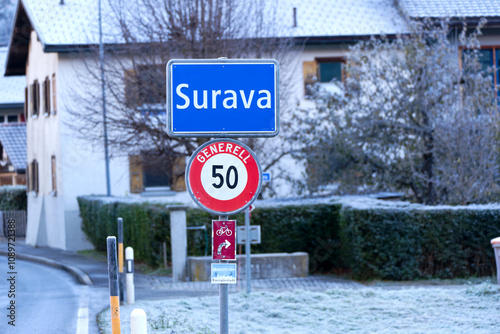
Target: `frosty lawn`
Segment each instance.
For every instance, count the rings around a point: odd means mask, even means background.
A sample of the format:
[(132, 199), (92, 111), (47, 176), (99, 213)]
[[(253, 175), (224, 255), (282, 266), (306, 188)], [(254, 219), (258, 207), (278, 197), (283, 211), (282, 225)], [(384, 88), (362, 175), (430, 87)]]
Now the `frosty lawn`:
[[(500, 286), (488, 283), (469, 285), (431, 287), (405, 287), (394, 289), (368, 287), (359, 289), (336, 289), (323, 292), (297, 291), (281, 293), (271, 292), (255, 292), (249, 295), (239, 293), (229, 295), (229, 333), (236, 333), (406, 333), (498, 333), (500, 326)], [(149, 325), (148, 333), (219, 333), (219, 296), (214, 297), (190, 298), (157, 301), (139, 302), (132, 306), (122, 307), (120, 311), (122, 328), (122, 333), (130, 333), (130, 312), (135, 308), (143, 308), (147, 313)], [(107, 308), (99, 316), (100, 325), (104, 333), (110, 333), (110, 312)]]

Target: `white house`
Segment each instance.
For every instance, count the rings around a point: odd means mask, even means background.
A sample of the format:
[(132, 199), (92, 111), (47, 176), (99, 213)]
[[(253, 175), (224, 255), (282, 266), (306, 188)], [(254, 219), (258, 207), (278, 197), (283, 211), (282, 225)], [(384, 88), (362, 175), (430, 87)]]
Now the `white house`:
[[(74, 135), (72, 125), (79, 122), (68, 112), (73, 92), (80, 89), (79, 71), (84, 65), (85, 52), (74, 53), (91, 45), (96, 46), (99, 40), (97, 0), (19, 0), (7, 56), (5, 75), (10, 76), (26, 75), (27, 156), (29, 181), (27, 244), (47, 246), (70, 250), (90, 247), (82, 233), (76, 196), (106, 193), (105, 165), (103, 148)], [(401, 13), (406, 12), (413, 17), (464, 17), (473, 25), (482, 17), (487, 17), (490, 23), (481, 39), (484, 54), (489, 57), (487, 62), (497, 65), (500, 60), (500, 29), (500, 7), (496, 0), (462, 0), (458, 1), (432, 0), (317, 0), (313, 1), (293, 0), (267, 0), (276, 6), (277, 20), (273, 21), (281, 37), (292, 37), (305, 42), (304, 51), (297, 60), (299, 66), (292, 77), (296, 100), (304, 101), (306, 84), (315, 79), (325, 83), (335, 78), (342, 79), (343, 58), (349, 46), (359, 40), (382, 34), (390, 36), (405, 31), (405, 20)], [(134, 167), (128, 156), (116, 151), (110, 165), (112, 195), (121, 196), (144, 190), (145, 170)], [(103, 29), (104, 43), (116, 45), (124, 42), (114, 37), (118, 28), (107, 5), (107, 0), (103, 0)], [(497, 84), (500, 78), (495, 72), (494, 79)]]
[[(24, 76), (12, 77), (4, 77), (2, 72), (0, 79), (0, 185), (26, 185), (26, 127), (24, 113), (24, 88), (26, 84), (26, 79)], [(7, 53), (7, 47), (0, 47), (0, 69), (4, 66)]]

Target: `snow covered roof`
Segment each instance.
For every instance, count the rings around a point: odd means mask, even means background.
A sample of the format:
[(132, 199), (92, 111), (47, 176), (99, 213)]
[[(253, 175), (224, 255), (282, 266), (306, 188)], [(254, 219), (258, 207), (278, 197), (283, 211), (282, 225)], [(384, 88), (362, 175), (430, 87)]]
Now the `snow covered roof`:
[(7, 47), (0, 47), (0, 72), (1, 70), (0, 79), (0, 108), (15, 107), (21, 107), (24, 103), (24, 89), (26, 85), (26, 80), (25, 76), (5, 77), (3, 76), (7, 53)]
[[(457, 17), (500, 16), (500, 0), (381, 0), (314, 0), (310, 1), (296, 0), (266, 0), (266, 6), (273, 7), (268, 11), (274, 11), (276, 16), (270, 15), (266, 17), (272, 21), (263, 24), (272, 24), (278, 37), (325, 37), (366, 36), (384, 34), (394, 34), (404, 31), (405, 23), (398, 9), (401, 9), (413, 17)], [(64, 0), (62, 5), (59, 0), (19, 0), (44, 46), (64, 46), (97, 44), (99, 40), (98, 13), (98, 0)], [(123, 42), (115, 11), (110, 5), (110, 1), (102, 0), (103, 20), (103, 37), (104, 43), (114, 44)], [(130, 3), (115, 1), (114, 5), (131, 6)], [(395, 7), (397, 2), (401, 8)]]
[[(25, 10), (32, 25), (44, 45), (76, 45), (99, 44), (99, 39), (98, 0), (66, 0), (62, 1), (54, 0), (21, 0)], [(118, 24), (113, 19), (115, 16), (108, 5), (108, 1), (102, 0), (103, 34), (103, 43), (113, 43), (120, 42), (115, 39), (120, 33)]]
[[(403, 26), (403, 22), (392, 0), (316, 0), (312, 1), (294, 0), (278, 0), (274, 2), (269, 0), (268, 3), (275, 7), (276, 14), (279, 19), (272, 22), (278, 35), (290, 37), (341, 36), (353, 36), (387, 34), (396, 34)], [(65, 0), (63, 4), (56, 0), (21, 0), (30, 21), (44, 45), (85, 45), (98, 43), (98, 0)], [(114, 12), (107, 1), (103, 1), (103, 37), (104, 43), (122, 43), (121, 35)], [(294, 28), (294, 8), (296, 8), (296, 18), (297, 26)]]
[[(405, 25), (403, 20), (392, 0), (316, 0), (312, 1), (294, 0), (285, 0), (281, 2), (277, 17), (284, 18), (278, 23), (282, 25), (281, 31), (286, 31), (287, 37), (318, 37), (367, 36), (383, 34), (395, 34), (404, 30)], [(297, 26), (293, 27), (294, 24), (293, 11), (296, 7), (296, 20)]]
[(0, 126), (0, 141), (8, 156), (11, 163), (14, 167), (16, 171), (25, 169), (27, 164), (26, 133), (26, 124), (9, 124)]
[(411, 17), (417, 18), (432, 17), (450, 17), (464, 18), (471, 17), (493, 17), (500, 16), (500, 0), (399, 0), (401, 8)]

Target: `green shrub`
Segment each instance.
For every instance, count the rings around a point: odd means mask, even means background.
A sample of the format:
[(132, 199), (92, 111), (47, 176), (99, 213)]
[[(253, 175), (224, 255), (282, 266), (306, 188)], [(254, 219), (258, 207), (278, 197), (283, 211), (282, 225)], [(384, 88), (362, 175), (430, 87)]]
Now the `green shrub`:
[(309, 256), (309, 272), (330, 271), (343, 265), (340, 255), (339, 223), (341, 204), (327, 205), (296, 206), (287, 206), (272, 208), (257, 208), (252, 212), (251, 225), (261, 225), (262, 243), (258, 245), (252, 245), (252, 252), (259, 253), (290, 252), (307, 252)]
[(433, 277), (448, 278), (493, 275), (495, 268), (494, 254), (489, 241), (500, 234), (500, 209), (491, 209), (471, 210), (466, 208), (454, 209), (434, 209), (430, 208), (412, 209), (367, 209), (345, 208), (341, 214), (341, 228), (342, 255), (355, 278), (362, 279), (380, 278), (385, 279), (404, 280)]
[(27, 201), (26, 186), (0, 186), (0, 211), (13, 210), (27, 210)]
[[(423, 206), (358, 208), (344, 207), (340, 204), (320, 204), (314, 205), (257, 208), (252, 212), (251, 225), (261, 225), (262, 244), (252, 246), (252, 253), (298, 252), (303, 251), (309, 254), (310, 272), (329, 272), (338, 268), (351, 269), (354, 279), (375, 279), (407, 280), (432, 277), (448, 278), (493, 275), (495, 270), (495, 260), (489, 240), (500, 235), (500, 209), (485, 207), (479, 209), (459, 208), (435, 208)], [(106, 236), (116, 235), (116, 222), (118, 217), (123, 217), (125, 246), (133, 246), (136, 258), (154, 266), (162, 264), (161, 244), (165, 242), (170, 253), (170, 215), (163, 204), (104, 202), (95, 197), (78, 198), (84, 231), (97, 249), (106, 251)], [(188, 256), (211, 255), (211, 221), (218, 218), (199, 209), (188, 209), (187, 214), (187, 226), (206, 226), (208, 243), (203, 230), (188, 230)], [(238, 221), (238, 225), (244, 225), (244, 214), (229, 217)]]
[[(251, 225), (261, 225), (262, 233), (262, 245), (252, 245), (252, 253), (289, 252), (305, 251), (310, 254), (310, 271), (327, 270), (338, 265), (340, 245), (338, 238), (338, 217), (341, 205), (316, 205), (307, 207), (293, 206), (277, 208), (264, 208), (256, 209), (252, 214)], [(104, 202), (98, 198), (80, 197), (78, 200), (83, 229), (89, 239), (98, 250), (106, 251), (106, 237), (116, 235), (117, 217), (122, 217), (124, 221), (124, 245), (133, 247), (135, 257), (153, 266), (159, 266), (162, 262), (161, 244), (167, 242), (167, 250), (170, 251), (170, 222), (169, 213), (164, 205), (156, 205), (144, 203), (130, 203)], [(208, 246), (204, 231), (187, 231), (188, 241), (188, 255), (193, 256), (206, 254), (211, 256), (211, 221), (218, 218), (199, 209), (188, 209), (187, 214), (187, 226), (200, 226), (205, 225), (208, 233)], [(244, 224), (244, 215), (241, 213), (229, 218), (237, 220), (239, 226)]]

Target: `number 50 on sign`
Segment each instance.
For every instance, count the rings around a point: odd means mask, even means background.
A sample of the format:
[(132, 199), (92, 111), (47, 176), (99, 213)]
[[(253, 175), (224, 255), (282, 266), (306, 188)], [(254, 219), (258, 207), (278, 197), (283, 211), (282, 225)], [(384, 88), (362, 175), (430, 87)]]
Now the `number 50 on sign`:
[(251, 205), (260, 192), (262, 181), (261, 177), (262, 173), (260, 165), (255, 155), (251, 149), (242, 143), (231, 139), (221, 139), (208, 142), (197, 149), (191, 157), (186, 170), (186, 182), (189, 193), (195, 202), (202, 208), (211, 213), (221, 215), (230, 215), (241, 211)]

